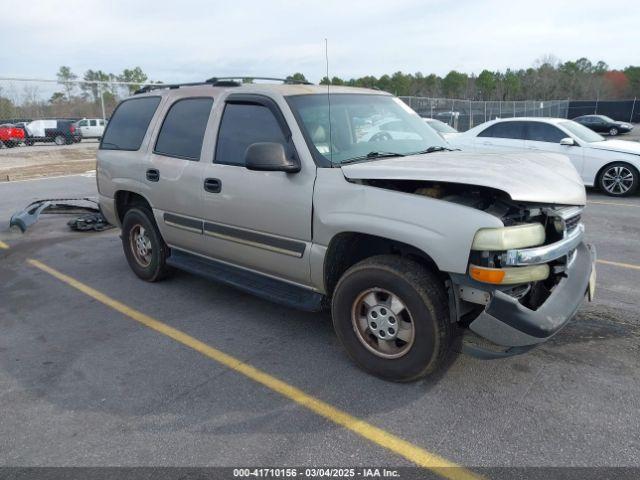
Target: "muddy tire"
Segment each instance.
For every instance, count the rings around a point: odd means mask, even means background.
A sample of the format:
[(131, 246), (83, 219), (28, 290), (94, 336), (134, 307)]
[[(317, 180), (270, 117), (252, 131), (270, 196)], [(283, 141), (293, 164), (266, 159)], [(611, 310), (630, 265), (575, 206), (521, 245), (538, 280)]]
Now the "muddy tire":
[(436, 372), (446, 357), (450, 347), (453, 334), (453, 325), (450, 321), (447, 296), (442, 280), (434, 273), (412, 260), (393, 255), (381, 255), (366, 259), (347, 270), (337, 284), (332, 301), (332, 316), (336, 334), (350, 357), (363, 369), (372, 374), (391, 381), (404, 382), (412, 381)]

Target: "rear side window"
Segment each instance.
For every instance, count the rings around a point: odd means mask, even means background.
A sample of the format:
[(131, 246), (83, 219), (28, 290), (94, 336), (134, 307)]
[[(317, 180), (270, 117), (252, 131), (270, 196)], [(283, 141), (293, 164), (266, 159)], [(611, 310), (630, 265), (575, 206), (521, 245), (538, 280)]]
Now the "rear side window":
[(168, 156), (197, 161), (199, 161), (206, 128), (213, 102), (213, 98), (189, 98), (176, 101), (170, 108), (164, 120), (157, 139), (154, 153)]
[(151, 120), (160, 102), (160, 97), (146, 97), (142, 98), (126, 100), (119, 105), (113, 114), (107, 128), (99, 149), (112, 150), (123, 150), (134, 151), (139, 149), (143, 140)]
[(276, 118), (269, 108), (261, 105), (253, 104), (240, 104), (228, 103), (225, 108), (219, 131), (216, 149), (215, 162), (221, 164), (244, 166), (244, 157), (247, 147), (254, 143), (261, 142), (271, 142), (280, 143), (287, 148), (287, 140)]
[(553, 143), (559, 143), (564, 138), (568, 136), (555, 126), (546, 123), (538, 122), (530, 122), (527, 124), (526, 135), (526, 139), (532, 141), (537, 141)]
[(514, 122), (504, 122), (495, 124), (482, 131), (478, 136), (481, 137), (486, 137), (510, 139), (517, 139), (521, 140), (524, 139), (524, 122), (512, 121)]

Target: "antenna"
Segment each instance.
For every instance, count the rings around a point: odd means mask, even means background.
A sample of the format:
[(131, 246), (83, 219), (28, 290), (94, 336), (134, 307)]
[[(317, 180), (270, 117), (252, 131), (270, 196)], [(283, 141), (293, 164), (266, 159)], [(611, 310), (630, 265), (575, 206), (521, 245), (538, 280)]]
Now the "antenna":
[(327, 89), (327, 101), (328, 105), (329, 127), (329, 148), (330, 160), (333, 165), (333, 148), (332, 137), (331, 114), (330, 86), (331, 82), (329, 74), (328, 44), (327, 38), (325, 38), (325, 55), (326, 67)]

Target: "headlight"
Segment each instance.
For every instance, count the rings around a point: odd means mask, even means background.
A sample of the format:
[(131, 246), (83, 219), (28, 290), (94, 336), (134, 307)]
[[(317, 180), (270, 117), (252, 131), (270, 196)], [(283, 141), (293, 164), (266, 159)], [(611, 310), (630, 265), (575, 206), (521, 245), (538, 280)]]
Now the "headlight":
[(476, 234), (472, 246), (472, 250), (489, 251), (503, 251), (518, 248), (538, 246), (544, 243), (545, 239), (545, 230), (542, 224), (538, 223), (533, 223), (507, 227), (480, 229)]

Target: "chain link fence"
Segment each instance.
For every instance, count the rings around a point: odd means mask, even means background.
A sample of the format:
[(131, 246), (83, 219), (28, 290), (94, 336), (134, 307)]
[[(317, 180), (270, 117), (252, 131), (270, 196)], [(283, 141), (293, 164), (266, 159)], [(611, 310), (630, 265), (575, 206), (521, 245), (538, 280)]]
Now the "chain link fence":
[(551, 100), (543, 101), (527, 100), (514, 102), (459, 100), (444, 98), (414, 97), (400, 97), (403, 101), (417, 112), (422, 117), (434, 118), (449, 124), (454, 128), (460, 131), (468, 130), (482, 123), (499, 118), (526, 117), (554, 117), (567, 118), (569, 107), (569, 100)]
[[(0, 123), (25, 122), (40, 119), (72, 119), (95, 118), (107, 120), (120, 100), (129, 96), (139, 88), (139, 84), (120, 82), (107, 82), (65, 81), (45, 79), (11, 78), (0, 78)], [(423, 117), (435, 118), (449, 124), (461, 132), (491, 119), (500, 118), (532, 116), (568, 118), (569, 102), (565, 100), (545, 101), (475, 101), (411, 96), (400, 98)]]
[(40, 79), (34, 79), (0, 78), (0, 123), (8, 123), (25, 122), (42, 119), (65, 119), (76, 120), (84, 118), (108, 119), (120, 100), (129, 96), (142, 85), (123, 82), (108, 82), (64, 81)]

